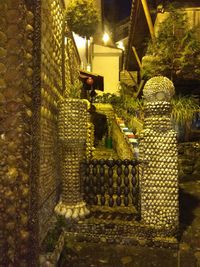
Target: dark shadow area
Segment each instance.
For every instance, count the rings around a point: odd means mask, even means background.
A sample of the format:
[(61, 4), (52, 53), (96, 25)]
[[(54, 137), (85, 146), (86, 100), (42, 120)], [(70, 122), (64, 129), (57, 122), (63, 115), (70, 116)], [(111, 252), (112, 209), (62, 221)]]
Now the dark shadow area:
[(179, 237), (180, 239), (183, 233), (192, 223), (195, 217), (194, 213), (193, 212), (200, 204), (200, 199), (189, 193), (180, 188), (179, 193), (179, 207), (180, 213), (179, 217), (180, 223), (180, 228)]
[(91, 213), (90, 217), (91, 217), (97, 220), (98, 222), (98, 219), (101, 219), (109, 221), (121, 220), (123, 224), (123, 221), (132, 221), (138, 219), (138, 214), (136, 212), (132, 214), (116, 212), (107, 212), (95, 211)]
[(177, 252), (172, 250), (163, 249), (159, 248), (153, 249), (146, 247), (141, 247), (143, 248), (132, 246), (133, 247), (119, 245), (115, 245), (102, 243), (99, 244), (93, 243), (86, 244), (82, 243), (76, 243), (76, 245), (72, 247), (69, 246), (65, 248), (58, 264), (57, 267), (164, 267), (177, 267)]
[(102, 138), (108, 134), (108, 131), (107, 118), (105, 114), (100, 113), (96, 111), (96, 107), (93, 105), (92, 104), (90, 108), (91, 122), (93, 123), (94, 127), (94, 146), (96, 147), (102, 140)]

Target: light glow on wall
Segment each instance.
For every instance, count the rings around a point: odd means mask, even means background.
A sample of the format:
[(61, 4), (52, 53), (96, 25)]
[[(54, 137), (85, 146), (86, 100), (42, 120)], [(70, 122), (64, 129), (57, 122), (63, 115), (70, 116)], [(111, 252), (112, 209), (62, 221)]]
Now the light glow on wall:
[[(78, 35), (73, 32), (74, 41), (75, 41), (81, 61), (81, 69), (86, 69), (87, 65), (86, 50), (86, 38), (84, 38)], [(88, 47), (89, 45), (89, 40), (88, 42)]]
[(84, 38), (74, 33), (73, 34), (76, 45), (78, 49), (82, 49), (86, 47), (86, 38)]
[(124, 45), (122, 41), (120, 41), (116, 43), (117, 48), (119, 48), (123, 50), (125, 50), (125, 49)]
[(91, 72), (91, 64), (87, 64), (86, 70), (89, 72)]
[(102, 39), (105, 45), (106, 45), (110, 38), (108, 34), (108, 33), (105, 32)]

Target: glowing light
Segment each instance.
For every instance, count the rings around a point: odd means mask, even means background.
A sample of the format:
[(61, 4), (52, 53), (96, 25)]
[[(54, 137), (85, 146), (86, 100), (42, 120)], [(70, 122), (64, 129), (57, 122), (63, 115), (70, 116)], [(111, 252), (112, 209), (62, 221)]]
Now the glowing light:
[(91, 72), (91, 65), (89, 64), (87, 64), (86, 70), (89, 72)]
[(120, 41), (116, 43), (117, 47), (123, 50), (125, 50), (125, 49), (124, 45), (122, 41)]
[(75, 42), (77, 46), (77, 48), (81, 48), (79, 49), (84, 48), (85, 48), (86, 44), (86, 38), (82, 38), (82, 37), (74, 33), (73, 34), (75, 41)]
[(104, 44), (108, 44), (106, 43), (108, 42), (110, 38), (108, 34), (109, 33), (104, 33), (102, 40), (103, 40)]

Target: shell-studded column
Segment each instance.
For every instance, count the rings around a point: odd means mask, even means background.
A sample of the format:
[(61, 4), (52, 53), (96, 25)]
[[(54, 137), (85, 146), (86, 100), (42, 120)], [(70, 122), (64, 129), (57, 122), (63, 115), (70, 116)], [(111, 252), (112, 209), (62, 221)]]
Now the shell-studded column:
[(83, 217), (89, 213), (83, 200), (81, 192), (81, 183), (80, 179), (81, 161), (84, 159), (86, 150), (85, 149), (87, 130), (87, 104), (85, 101), (78, 99), (65, 99), (60, 103), (59, 124), (59, 136), (61, 147), (61, 157), (62, 179), (62, 198), (55, 208), (55, 212), (60, 215), (64, 216), (68, 219), (76, 220)]
[(0, 256), (0, 266), (29, 266), (33, 259), (34, 246), (30, 246), (33, 237), (31, 229), (32, 221), (30, 217), (32, 213), (30, 204), (31, 194), (30, 186), (32, 182), (30, 171), (32, 163), (32, 127), (33, 103), (32, 99), (33, 89), (33, 60), (34, 18), (34, 8), (26, 5), (26, 1), (20, 0), (8, 1), (0, 1), (0, 119), (0, 192)]
[(174, 93), (174, 87), (172, 82), (168, 78), (160, 76), (150, 79), (146, 84), (143, 91), (145, 102), (145, 119), (144, 130), (142, 131), (140, 145), (140, 159), (146, 161), (141, 170), (141, 220), (148, 226), (160, 229), (163, 233), (165, 235), (176, 233), (178, 226), (179, 211), (178, 204), (178, 160), (177, 147), (176, 132), (173, 130), (171, 120), (171, 107), (170, 100)]
[(91, 121), (91, 116), (89, 112), (88, 111), (87, 118), (87, 131), (86, 148), (86, 157), (87, 159), (91, 159), (93, 154), (94, 149), (95, 151), (94, 144), (94, 125)]

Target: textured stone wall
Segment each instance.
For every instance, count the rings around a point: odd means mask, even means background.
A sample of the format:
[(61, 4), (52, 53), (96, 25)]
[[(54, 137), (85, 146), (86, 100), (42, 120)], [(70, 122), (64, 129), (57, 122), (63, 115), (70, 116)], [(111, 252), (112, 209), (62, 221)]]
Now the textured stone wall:
[[(159, 236), (162, 235), (162, 231), (158, 229), (149, 229), (144, 225), (136, 221), (132, 221), (124, 220), (120, 225), (119, 220), (110, 220), (102, 219), (98, 222), (90, 221), (83, 221), (78, 224), (69, 225), (69, 227), (66, 227), (65, 238), (69, 238), (70, 236), (74, 240), (80, 240), (83, 242), (105, 243), (126, 245), (127, 246), (139, 246), (144, 248), (145, 246), (156, 247), (163, 247), (173, 249), (178, 249), (178, 241), (174, 238), (164, 238)], [(167, 230), (166, 233), (167, 236)]]
[(122, 132), (120, 128), (116, 122), (117, 121), (113, 120), (112, 136), (113, 142), (113, 146), (117, 153), (120, 159), (133, 159), (134, 155), (134, 151), (133, 149), (126, 139), (124, 134)]
[[(93, 151), (95, 150), (94, 145), (94, 125), (95, 124), (91, 123), (91, 116), (89, 112), (87, 112), (87, 128), (86, 145), (86, 157), (87, 159), (91, 159), (93, 155)], [(88, 110), (90, 106), (90, 105), (89, 101), (87, 102), (88, 104)]]
[(1, 159), (0, 174), (0, 211), (2, 215), (0, 222), (0, 266), (38, 266), (39, 245), (42, 241), (52, 223), (53, 210), (58, 200), (60, 179), (59, 166), (59, 152), (57, 130), (58, 101), (62, 98), (63, 92), (62, 84), (63, 80), (62, 63), (62, 29), (64, 8), (61, 1), (25, 0), (1, 0), (0, 5), (0, 116), (1, 120), (0, 129), (0, 155)]
[(32, 7), (26, 6), (26, 1), (20, 0), (0, 1), (0, 121), (0, 162), (0, 211), (1, 215), (0, 224), (0, 266), (28, 266), (27, 260), (32, 258), (30, 242), (31, 213), (30, 190), (31, 179), (30, 175), (31, 159), (31, 152), (32, 148), (31, 141), (32, 130), (31, 126), (32, 120), (32, 83), (33, 71), (32, 67), (33, 51), (34, 16), (32, 11)]
[[(58, 139), (58, 102), (62, 100), (63, 96), (68, 98), (72, 93), (72, 96), (76, 96), (76, 92), (73, 92), (79, 84), (79, 60), (71, 33), (68, 33), (67, 26), (64, 22), (64, 7), (61, 0), (52, 1), (50, 0), (47, 1), (42, 1), (41, 12), (41, 110), (40, 133), (41, 140), (40, 145), (40, 170), (38, 187), (39, 191), (39, 231), (40, 241), (42, 241), (52, 223), (52, 219), (53, 211), (59, 197), (61, 180), (60, 165), (60, 149)], [(64, 42), (64, 35), (67, 37)]]
[(56, 201), (58, 197), (58, 187), (60, 182), (59, 171), (59, 150), (57, 134), (58, 101), (62, 98), (62, 36), (63, 14), (63, 7), (60, 0), (52, 1), (48, 0), (41, 2), (41, 89), (40, 124), (40, 165), (38, 186), (39, 226), (39, 241), (42, 241), (52, 223), (53, 210), (56, 204)]
[(42, 1), (41, 3), (41, 84), (40, 88), (41, 92), (40, 97), (40, 125), (39, 134), (40, 140), (39, 145), (40, 155), (38, 183), (38, 201), (39, 243), (41, 243), (48, 231), (53, 226), (54, 218), (54, 209), (60, 197), (61, 189), (61, 150), (58, 138), (58, 109), (59, 101), (63, 100), (63, 96), (69, 97), (69, 93), (72, 83), (74, 86), (78, 79), (79, 60), (71, 34), (67, 37), (67, 43), (63, 41), (67, 30), (67, 26), (64, 21), (64, 16), (65, 10), (63, 5), (63, 1), (59, 0), (51, 1), (52, 0)]
[(75, 97), (80, 96), (82, 84), (79, 80), (79, 70), (80, 60), (77, 54), (77, 51), (74, 45), (73, 36), (69, 33), (67, 28), (65, 28), (65, 36), (66, 34), (65, 43), (65, 52), (64, 50), (65, 56), (65, 66), (64, 64), (65, 71), (64, 69), (65, 75), (65, 91), (64, 93), (65, 97)]

